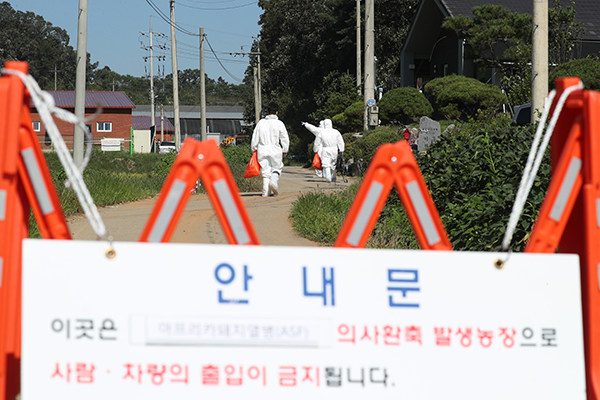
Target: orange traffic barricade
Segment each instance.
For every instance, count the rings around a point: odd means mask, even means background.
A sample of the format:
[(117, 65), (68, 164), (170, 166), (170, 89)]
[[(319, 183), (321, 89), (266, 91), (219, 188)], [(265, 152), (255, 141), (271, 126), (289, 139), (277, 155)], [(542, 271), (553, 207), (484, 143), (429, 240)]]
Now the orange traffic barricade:
[(139, 240), (143, 242), (168, 242), (170, 239), (188, 200), (191, 192), (199, 177), (207, 192), (224, 231), (226, 238), (230, 244), (260, 244), (253, 225), (239, 194), (237, 186), (226, 161), (218, 145), (212, 140), (201, 142), (191, 138), (187, 138), (184, 143), (162, 188), (161, 193)]
[[(551, 151), (553, 171), (548, 191), (524, 252), (559, 253), (576, 253), (580, 256), (582, 288), (582, 301), (586, 366), (586, 379), (588, 399), (600, 400), (600, 294), (599, 279), (600, 255), (600, 92), (585, 90), (575, 90), (567, 99), (558, 119), (551, 143)], [(579, 78), (561, 78), (556, 81), (557, 99), (568, 88), (579, 84)]]
[(346, 218), (335, 243), (335, 247), (351, 247), (360, 248), (365, 246), (370, 236), (393, 186), (395, 185), (411, 222), (416, 235), (422, 248), (428, 250), (453, 250), (448, 237), (411, 149), (406, 141), (400, 141), (394, 144), (382, 145), (377, 151), (370, 164), (369, 168)]
[[(70, 233), (44, 157), (32, 127), (30, 112), (30, 96), (20, 78), (14, 75), (0, 76), (0, 135), (3, 144), (0, 149), (0, 334), (0, 400), (13, 399), (20, 392), (21, 285), (21, 252), (22, 240), (28, 236), (29, 214), (31, 205), (43, 238), (70, 239)], [(23, 62), (10, 61), (5, 63), (5, 68), (27, 74), (29, 65)]]

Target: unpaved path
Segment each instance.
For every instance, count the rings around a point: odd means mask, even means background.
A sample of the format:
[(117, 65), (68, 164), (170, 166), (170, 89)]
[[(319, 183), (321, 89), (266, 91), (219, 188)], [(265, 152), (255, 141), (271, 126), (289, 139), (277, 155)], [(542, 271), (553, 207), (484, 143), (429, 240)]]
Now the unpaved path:
[[(338, 175), (338, 183), (331, 184), (320, 178), (313, 178), (315, 170), (299, 167), (285, 167), (279, 183), (280, 195), (263, 199), (258, 192), (242, 193), (242, 197), (261, 244), (280, 246), (318, 246), (319, 244), (298, 236), (293, 230), (288, 217), (292, 204), (299, 194), (313, 190), (329, 192), (343, 189), (349, 185)], [(224, 244), (228, 243), (207, 195), (192, 195), (189, 199), (185, 210), (172, 237), (171, 242), (182, 243)], [(102, 208), (100, 212), (108, 231), (116, 241), (137, 241), (156, 202), (156, 198)], [(85, 217), (80, 215), (69, 218), (69, 226), (74, 240), (96, 240), (95, 235)]]

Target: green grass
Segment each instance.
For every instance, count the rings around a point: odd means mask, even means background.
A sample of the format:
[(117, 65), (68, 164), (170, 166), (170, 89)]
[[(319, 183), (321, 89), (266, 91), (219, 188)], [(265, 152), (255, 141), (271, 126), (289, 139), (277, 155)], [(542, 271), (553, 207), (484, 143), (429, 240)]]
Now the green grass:
[[(159, 193), (175, 159), (175, 154), (162, 155), (154, 154), (130, 154), (123, 152), (108, 152), (94, 151), (88, 165), (84, 172), (84, 180), (94, 202), (99, 207), (114, 205), (157, 196)], [(78, 200), (73, 190), (65, 187), (64, 183), (67, 177), (56, 153), (45, 153), (46, 159), (65, 216), (83, 212)], [(229, 166), (241, 192), (254, 191), (261, 191), (262, 181), (256, 178), (248, 179), (243, 178), (246, 165), (244, 161), (228, 159)], [(29, 237), (39, 238), (40, 234), (35, 220), (31, 214), (30, 221)]]
[[(302, 194), (293, 204), (290, 216), (294, 229), (302, 236), (310, 240), (327, 245), (333, 245), (359, 188), (359, 182), (340, 192), (326, 193), (315, 191)], [(420, 248), (412, 229), (410, 222), (406, 216), (401, 205), (385, 205), (366, 247), (371, 248), (414, 249)], [(391, 195), (397, 195), (394, 190)]]

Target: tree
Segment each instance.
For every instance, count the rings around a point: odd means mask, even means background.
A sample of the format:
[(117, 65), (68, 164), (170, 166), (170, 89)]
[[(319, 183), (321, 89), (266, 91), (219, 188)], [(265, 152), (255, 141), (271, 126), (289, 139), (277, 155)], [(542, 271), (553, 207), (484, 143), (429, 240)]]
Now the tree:
[[(8, 60), (16, 60), (28, 62), (30, 73), (38, 82), (41, 87), (47, 90), (54, 89), (56, 68), (56, 85), (58, 90), (74, 90), (75, 86), (76, 66), (76, 53), (71, 45), (69, 47), (69, 37), (66, 31), (51, 24), (40, 16), (30, 12), (15, 11), (8, 2), (1, 2), (0, 7), (0, 64)], [(89, 78), (98, 64), (90, 64), (89, 53), (87, 58)]]
[[(528, 14), (513, 13), (506, 7), (495, 5), (485, 5), (472, 8), (473, 17), (464, 16), (448, 17), (444, 20), (442, 28), (455, 30), (459, 37), (466, 40), (469, 46), (467, 56), (476, 60), (485, 67), (493, 67), (499, 69), (502, 73), (502, 85), (505, 89), (510, 102), (514, 104), (521, 104), (528, 101), (531, 97), (531, 40), (532, 16)], [(554, 62), (563, 62), (574, 57), (575, 42), (582, 34), (581, 24), (575, 22), (575, 10), (572, 1), (570, 6), (563, 8), (560, 0), (557, 0), (553, 8), (549, 9), (549, 61)]]
[(384, 124), (395, 123), (409, 124), (418, 121), (421, 116), (431, 116), (433, 109), (430, 103), (418, 89), (411, 87), (403, 87), (394, 89), (386, 93), (378, 103), (381, 119)]
[[(275, 99), (279, 104), (281, 118), (290, 127), (289, 131), (297, 134), (303, 141), (299, 149), (306, 149), (306, 144), (313, 140), (312, 135), (301, 127), (299, 123), (324, 105), (320, 100), (332, 98), (327, 92), (326, 79), (331, 73), (356, 75), (356, 16), (356, 1), (338, 0), (307, 1), (303, 0), (260, 0), (259, 5), (264, 11), (259, 22), (261, 26), (260, 41), (257, 48), (261, 52), (263, 87), (263, 104)], [(418, 0), (378, 0), (376, 4), (375, 17), (377, 27), (375, 34), (378, 85), (391, 86), (391, 76), (400, 54), (400, 48)], [(253, 71), (249, 68), (246, 74), (246, 82), (251, 82)], [(318, 115), (324, 115), (323, 108)]]

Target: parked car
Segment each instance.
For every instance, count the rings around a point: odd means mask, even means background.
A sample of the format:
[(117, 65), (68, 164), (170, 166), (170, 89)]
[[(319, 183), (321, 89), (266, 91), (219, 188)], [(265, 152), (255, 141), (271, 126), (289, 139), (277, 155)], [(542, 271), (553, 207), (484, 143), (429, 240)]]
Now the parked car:
[(164, 141), (159, 144), (159, 154), (168, 154), (171, 152), (176, 152), (176, 149), (175, 142), (171, 141)]
[(527, 103), (517, 106), (515, 106), (513, 118), (511, 122), (516, 125), (526, 125), (531, 123), (531, 103)]

